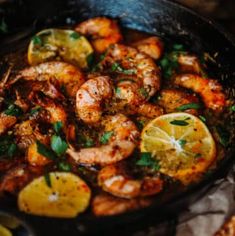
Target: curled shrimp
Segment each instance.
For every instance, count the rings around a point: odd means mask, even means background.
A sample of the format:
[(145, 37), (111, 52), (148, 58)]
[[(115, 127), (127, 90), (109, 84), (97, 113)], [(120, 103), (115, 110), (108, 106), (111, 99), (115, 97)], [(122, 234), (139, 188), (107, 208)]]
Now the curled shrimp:
[(163, 44), (161, 40), (158, 37), (154, 36), (136, 42), (131, 45), (139, 50), (139, 51), (144, 53), (148, 55), (152, 58), (156, 60), (160, 58), (163, 52)]
[(102, 194), (95, 196), (92, 203), (92, 209), (93, 213), (97, 216), (101, 216), (116, 215), (125, 212), (129, 211), (146, 207), (150, 205), (152, 201), (150, 199), (144, 198), (140, 198), (128, 199), (118, 198), (111, 195), (105, 194)]
[(90, 124), (94, 124), (100, 121), (102, 113), (102, 103), (103, 101), (112, 97), (112, 88), (111, 81), (108, 76), (99, 76), (94, 78), (93, 78), (86, 81), (78, 90), (76, 96), (76, 110), (79, 117), (81, 119), (86, 123)]
[(84, 77), (82, 73), (79, 69), (74, 66), (64, 62), (59, 62), (56, 61), (52, 62), (47, 62), (34, 66), (29, 67), (20, 71), (14, 80), (14, 82), (21, 78), (25, 80), (29, 80), (46, 81), (52, 79), (52, 78), (58, 80), (60, 85), (65, 87), (66, 91), (67, 94), (72, 97), (75, 97), (78, 89), (85, 81)]
[(98, 53), (102, 53), (111, 45), (121, 41), (122, 40), (122, 36), (119, 28), (117, 24), (114, 20), (104, 17), (98, 17), (87, 20), (81, 23), (76, 26), (75, 31), (76, 31), (86, 36), (90, 36), (91, 38), (91, 42), (94, 48)]
[[(135, 82), (139, 85), (139, 89), (145, 90), (145, 99), (147, 100), (157, 92), (160, 88), (160, 69), (157, 67), (152, 58), (145, 54), (140, 52), (134, 48), (119, 44), (115, 44), (109, 48), (106, 55), (104, 59), (101, 63), (101, 68), (109, 67), (116, 72), (121, 75), (126, 74), (130, 75), (130, 74), (134, 76)], [(135, 92), (138, 93), (138, 91)]]
[(184, 74), (176, 76), (175, 80), (175, 84), (176, 84), (185, 88), (193, 90), (196, 94), (197, 92), (201, 97), (206, 107), (209, 108), (213, 110), (220, 111), (222, 110), (226, 103), (225, 94), (223, 93), (222, 86), (220, 85), (218, 81), (211, 79), (204, 78), (198, 75), (192, 74)]
[[(193, 94), (187, 93), (189, 92), (182, 91), (178, 89), (162, 89), (159, 95), (158, 104), (162, 107), (163, 107), (166, 113), (170, 113), (178, 111), (177, 109), (181, 106), (186, 104), (195, 103), (199, 104), (199, 99)], [(186, 112), (194, 115), (198, 115), (198, 110), (194, 109), (188, 109), (184, 111)]]
[(37, 176), (41, 175), (43, 172), (41, 168), (36, 168), (30, 167), (24, 164), (17, 164), (19, 165), (13, 167), (9, 170), (6, 173), (3, 177), (0, 182), (0, 192), (3, 193), (7, 193), (16, 194), (28, 183), (34, 178)]
[(148, 196), (153, 195), (158, 193), (162, 190), (163, 186), (163, 181), (158, 177), (145, 177), (140, 180), (134, 179), (128, 175), (125, 166), (121, 164), (108, 165), (102, 168), (98, 174), (98, 181), (99, 185), (103, 188), (103, 190), (115, 196), (123, 198), (132, 198), (140, 196)]
[(134, 123), (125, 116), (121, 114), (117, 114), (113, 116), (107, 116), (102, 119), (102, 121), (105, 127), (105, 132), (111, 134), (107, 144), (102, 145), (99, 147), (83, 148), (78, 151), (73, 150), (71, 147), (66, 152), (78, 163), (88, 164), (95, 165), (95, 164), (104, 165), (115, 163), (128, 157), (132, 154), (136, 145), (137, 139), (139, 136), (139, 132), (137, 128)]

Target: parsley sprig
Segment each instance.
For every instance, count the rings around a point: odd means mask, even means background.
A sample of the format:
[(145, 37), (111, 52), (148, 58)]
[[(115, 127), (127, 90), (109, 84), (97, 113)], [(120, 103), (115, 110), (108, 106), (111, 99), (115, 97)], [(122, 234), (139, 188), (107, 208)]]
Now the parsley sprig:
[(70, 164), (66, 162), (64, 156), (68, 147), (68, 145), (66, 141), (61, 137), (62, 133), (63, 123), (59, 121), (59, 122), (54, 123), (53, 126), (55, 133), (51, 138), (50, 147), (47, 146), (37, 140), (36, 142), (37, 146), (37, 149), (38, 153), (39, 153), (47, 158), (56, 162), (57, 164), (58, 169), (64, 171), (69, 171), (72, 169), (71, 168)]
[(152, 170), (157, 171), (160, 169), (160, 165), (158, 160), (153, 158), (150, 152), (142, 152), (140, 158), (136, 163), (136, 165), (140, 165), (139, 166), (151, 168)]

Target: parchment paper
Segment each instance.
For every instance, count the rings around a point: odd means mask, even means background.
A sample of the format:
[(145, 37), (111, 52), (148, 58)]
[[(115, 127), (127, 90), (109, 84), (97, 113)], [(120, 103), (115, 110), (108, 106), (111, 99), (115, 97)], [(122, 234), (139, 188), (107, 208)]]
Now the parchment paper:
[[(216, 181), (210, 190), (199, 200), (193, 204), (185, 211), (178, 215), (178, 223), (175, 230), (176, 232), (176, 236), (213, 236), (228, 218), (235, 214), (235, 165), (229, 173), (226, 178)], [(136, 232), (133, 236), (173, 236), (171, 229), (169, 232), (169, 222), (166, 222), (156, 226), (152, 226), (140, 232)]]

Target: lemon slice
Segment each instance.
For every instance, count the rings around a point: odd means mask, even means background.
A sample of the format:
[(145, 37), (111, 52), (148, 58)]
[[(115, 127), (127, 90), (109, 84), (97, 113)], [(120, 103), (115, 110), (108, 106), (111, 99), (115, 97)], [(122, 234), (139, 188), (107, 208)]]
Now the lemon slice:
[(20, 210), (31, 214), (43, 216), (54, 217), (69, 218), (76, 217), (77, 214), (83, 212), (88, 207), (90, 199), (91, 193), (90, 189), (84, 181), (77, 176), (71, 173), (61, 172), (51, 172), (49, 175), (49, 185), (47, 179), (43, 176), (35, 179), (30, 183), (19, 193), (18, 200), (18, 205)]
[(12, 234), (7, 228), (0, 224), (0, 235), (3, 236), (12, 236)]
[(76, 32), (72, 30), (52, 29), (46, 29), (41, 31), (34, 36), (31, 41), (28, 48), (28, 61), (30, 65), (35, 65), (43, 62), (55, 60), (61, 60), (66, 62), (71, 63), (81, 68), (88, 68), (89, 60), (93, 53), (93, 50), (91, 45), (85, 37), (80, 35)]
[(204, 123), (196, 117), (187, 113), (172, 113), (160, 116), (150, 122), (143, 130), (141, 136), (141, 152), (150, 152), (154, 158), (156, 158), (159, 162), (160, 168), (160, 172), (180, 180), (182, 183), (187, 184), (193, 181), (197, 181), (200, 175), (206, 171), (216, 158), (216, 148), (214, 140), (210, 132)]

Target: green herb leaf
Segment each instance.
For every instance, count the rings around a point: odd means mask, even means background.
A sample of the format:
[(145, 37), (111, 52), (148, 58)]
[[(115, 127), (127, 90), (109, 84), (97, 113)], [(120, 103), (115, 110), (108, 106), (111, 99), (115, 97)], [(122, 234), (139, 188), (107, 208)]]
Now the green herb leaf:
[(93, 147), (94, 145), (94, 141), (92, 139), (88, 138), (85, 143), (84, 146), (87, 147)]
[(173, 125), (183, 126), (187, 126), (189, 123), (184, 120), (174, 120), (169, 123)]
[(134, 80), (130, 78), (123, 78), (117, 82), (119, 83), (128, 81), (129, 82), (135, 83), (135, 80)]
[(198, 158), (197, 159), (202, 157), (201, 153), (196, 153), (194, 157), (194, 158)]
[(142, 87), (142, 88), (139, 89), (140, 94), (146, 98), (149, 96), (149, 95), (146, 89)]
[(187, 141), (183, 139), (179, 139), (181, 140), (178, 140), (179, 145), (183, 148), (187, 142)]
[(16, 152), (15, 148), (16, 144), (14, 144), (14, 137), (11, 135), (8, 135), (4, 136), (0, 136), (0, 157), (6, 156), (10, 157), (14, 156)]
[(206, 118), (204, 116), (200, 115), (199, 114), (199, 118), (205, 123), (206, 123)]
[(119, 63), (115, 62), (114, 62), (111, 67), (111, 71), (113, 72), (117, 71), (123, 73), (127, 75), (131, 75), (137, 72), (136, 71), (135, 69), (125, 69), (121, 67)]
[(47, 186), (51, 188), (52, 186), (51, 182), (50, 173), (46, 173), (44, 176), (45, 181), (47, 185)]
[(142, 120), (136, 120), (136, 124), (138, 129), (141, 130), (143, 129), (145, 122)]
[(76, 40), (80, 38), (81, 36), (79, 33), (75, 32), (74, 32), (70, 34), (69, 37), (74, 40)]
[(50, 149), (45, 145), (39, 141), (37, 139), (36, 143), (37, 145), (37, 149), (38, 153), (42, 155), (51, 160), (56, 160), (57, 158), (56, 154)]
[(67, 143), (63, 140), (62, 140), (60, 136), (54, 135), (53, 135), (51, 139), (51, 147), (54, 152), (59, 156), (63, 155), (63, 153), (64, 155), (68, 147)]
[(53, 127), (56, 133), (58, 134), (61, 130), (63, 126), (63, 123), (61, 121), (57, 121), (57, 122), (53, 124)]
[(93, 64), (94, 60), (94, 55), (95, 54), (91, 53), (86, 57), (86, 61), (89, 68), (91, 68)]
[(65, 171), (68, 172), (72, 170), (72, 168), (70, 164), (64, 161), (62, 162), (63, 161), (59, 162), (57, 166), (59, 167), (57, 168), (61, 171)]
[(3, 33), (7, 33), (8, 32), (8, 28), (6, 23), (4, 19), (4, 17), (1, 21), (0, 26), (0, 32)]
[(115, 93), (118, 94), (122, 93), (121, 92), (121, 89), (118, 87), (115, 88)]
[(101, 136), (100, 141), (102, 144), (107, 144), (110, 138), (113, 136), (114, 132), (112, 131), (108, 131), (106, 132)]
[(145, 167), (149, 167), (154, 170), (156, 171), (160, 169), (159, 161), (153, 158), (152, 157), (151, 153), (147, 152), (143, 152), (142, 154), (141, 152), (141, 156), (140, 159), (136, 162), (136, 166), (137, 165)]
[(16, 153), (17, 149), (17, 145), (15, 143), (11, 143), (13, 144), (10, 144), (9, 149), (8, 147), (7, 153), (9, 157), (13, 157)]
[(23, 113), (22, 109), (16, 105), (14, 104), (10, 104), (6, 110), (4, 112), (5, 114), (11, 116), (15, 116), (17, 117), (22, 115)]
[(189, 104), (185, 104), (180, 106), (176, 108), (178, 111), (184, 111), (188, 109), (200, 109), (201, 107), (201, 105), (197, 103), (187, 103)]
[(36, 35), (35, 36), (34, 35), (32, 39), (33, 43), (34, 44), (40, 46), (42, 45), (42, 41), (40, 37)]
[(39, 106), (37, 106), (30, 111), (30, 115), (33, 115), (41, 111), (42, 108)]
[(232, 111), (235, 111), (235, 105), (234, 105), (230, 107), (231, 112)]
[(179, 51), (183, 51), (184, 50), (184, 46), (181, 44), (173, 44), (173, 49)]
[(115, 62), (114, 62), (111, 67), (111, 71), (113, 72), (117, 70), (119, 67), (120, 69), (120, 67), (119, 63)]
[(219, 125), (217, 126), (216, 127), (216, 131), (219, 137), (219, 142), (225, 147), (227, 147), (229, 143), (230, 138), (230, 134), (229, 133), (223, 126)]

